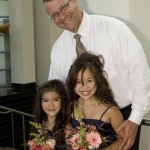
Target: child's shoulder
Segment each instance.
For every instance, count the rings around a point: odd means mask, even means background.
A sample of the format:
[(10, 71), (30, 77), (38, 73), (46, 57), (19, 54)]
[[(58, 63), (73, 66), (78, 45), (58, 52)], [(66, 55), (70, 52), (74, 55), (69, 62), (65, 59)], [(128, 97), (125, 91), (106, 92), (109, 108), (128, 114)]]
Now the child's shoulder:
[(109, 106), (105, 106), (105, 114), (107, 114), (109, 116), (114, 116), (119, 114), (120, 116), (121, 112), (117, 106), (113, 105), (107, 105)]
[(120, 110), (117, 106), (112, 106), (108, 109), (107, 113), (107, 117), (111, 118), (110, 119), (110, 120), (114, 120), (115, 118), (115, 120), (120, 119), (118, 120), (123, 120), (123, 118), (122, 114)]
[(115, 105), (111, 105), (107, 106), (109, 109), (110, 110), (116, 110), (114, 111), (119, 110), (120, 111), (118, 107)]
[(118, 107), (115, 105), (105, 104), (101, 104), (102, 107), (106, 112), (111, 111), (120, 111)]
[(114, 105), (109, 105), (111, 106), (107, 106), (108, 111), (107, 109), (107, 111), (110, 113), (116, 113), (120, 112), (121, 113), (119, 108), (118, 107)]

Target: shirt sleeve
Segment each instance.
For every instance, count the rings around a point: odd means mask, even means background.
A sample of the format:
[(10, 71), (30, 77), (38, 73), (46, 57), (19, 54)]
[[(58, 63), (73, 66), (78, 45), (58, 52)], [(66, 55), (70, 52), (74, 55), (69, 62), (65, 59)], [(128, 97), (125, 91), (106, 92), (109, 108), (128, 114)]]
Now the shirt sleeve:
[(50, 60), (50, 66), (48, 80), (55, 79), (63, 80), (61, 74), (60, 70), (61, 70), (59, 66), (60, 66), (59, 63), (59, 59), (60, 61), (57, 51), (58, 48), (57, 45), (54, 45), (51, 52), (50, 57), (51, 62)]
[(138, 124), (140, 124), (144, 115), (150, 108), (150, 70), (145, 56), (144, 51), (141, 45), (134, 35), (130, 30), (124, 23), (120, 29), (118, 29), (118, 33), (116, 35), (116, 40), (117, 38), (116, 44), (117, 46), (120, 50), (121, 51), (122, 63), (124, 63), (128, 68), (129, 73), (127, 79), (128, 77), (128, 82), (130, 86), (130, 88), (132, 95), (132, 101), (131, 99), (132, 105), (132, 110), (130, 115), (128, 119)]

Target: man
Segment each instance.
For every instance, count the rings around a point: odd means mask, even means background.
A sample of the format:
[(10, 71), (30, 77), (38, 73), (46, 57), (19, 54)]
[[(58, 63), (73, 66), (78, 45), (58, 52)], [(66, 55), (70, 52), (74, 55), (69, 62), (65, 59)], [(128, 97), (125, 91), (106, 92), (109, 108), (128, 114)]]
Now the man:
[(84, 12), (79, 8), (77, 0), (43, 0), (44, 6), (48, 14), (58, 27), (65, 29), (54, 45), (51, 54), (51, 64), (50, 68), (49, 79), (53, 79), (56, 78), (65, 81), (69, 69), (73, 61), (77, 56), (76, 51), (76, 42), (74, 36), (77, 33), (81, 35), (81, 40), (85, 47), (87, 51), (96, 54), (100, 54), (104, 56), (105, 62), (105, 69), (108, 75), (108, 80), (114, 93), (116, 101), (120, 107), (122, 112), (125, 119), (124, 123), (117, 130), (124, 130), (125, 135), (119, 149), (123, 150), (128, 150), (126, 149), (138, 150), (139, 142), (140, 128), (138, 128), (145, 113), (149, 110), (150, 102), (150, 71), (141, 45), (133, 34), (127, 26), (122, 22), (114, 18), (110, 17), (94, 15), (89, 15)]

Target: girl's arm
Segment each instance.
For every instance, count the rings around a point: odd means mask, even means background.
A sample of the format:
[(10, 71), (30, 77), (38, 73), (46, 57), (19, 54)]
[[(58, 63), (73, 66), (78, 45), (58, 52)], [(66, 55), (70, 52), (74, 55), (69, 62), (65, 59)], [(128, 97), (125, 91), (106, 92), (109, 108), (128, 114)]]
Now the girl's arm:
[(117, 128), (122, 124), (124, 120), (122, 115), (120, 111), (117, 107), (113, 106), (115, 107), (110, 108), (108, 111), (108, 117), (110, 117), (110, 121), (112, 126), (115, 131), (117, 136), (117, 140), (111, 145), (107, 148), (104, 150), (119, 150), (119, 147), (122, 141), (124, 134), (124, 132), (123, 131), (119, 132), (116, 131)]

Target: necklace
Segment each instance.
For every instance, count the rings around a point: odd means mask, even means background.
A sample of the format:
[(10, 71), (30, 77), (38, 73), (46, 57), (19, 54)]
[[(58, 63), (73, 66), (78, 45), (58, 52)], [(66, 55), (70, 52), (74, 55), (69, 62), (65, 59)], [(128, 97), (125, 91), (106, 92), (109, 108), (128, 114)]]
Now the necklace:
[[(84, 105), (83, 107), (81, 103), (77, 103), (79, 104), (79, 108), (81, 111), (82, 115), (86, 118), (88, 118), (88, 115), (97, 107), (98, 103), (95, 103), (91, 108), (87, 107), (85, 109)], [(87, 108), (88, 108), (88, 109), (87, 110)]]

